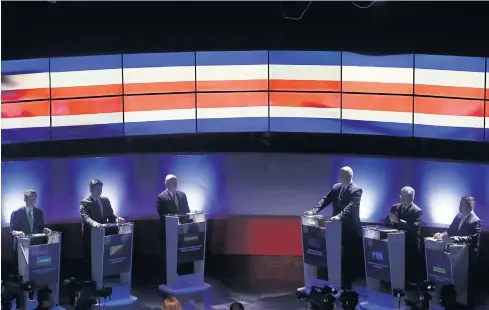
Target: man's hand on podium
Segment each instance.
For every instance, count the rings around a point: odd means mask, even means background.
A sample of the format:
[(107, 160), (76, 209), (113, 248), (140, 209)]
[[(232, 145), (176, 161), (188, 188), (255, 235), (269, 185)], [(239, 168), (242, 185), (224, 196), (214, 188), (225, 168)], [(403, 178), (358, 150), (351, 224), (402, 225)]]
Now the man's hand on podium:
[(20, 237), (25, 237), (25, 233), (21, 231), (13, 231), (12, 234), (13, 236)]
[(44, 228), (43, 230), (43, 234), (48, 235), (52, 233), (52, 231), (48, 228)]
[(103, 224), (95, 222), (93, 225), (94, 228), (103, 228)]
[(119, 225), (121, 225), (125, 223), (125, 220), (123, 218), (119, 217), (116, 218), (116, 223)]
[(443, 234), (441, 238), (441, 240), (445, 243), (449, 243), (451, 240), (449, 236), (447, 234)]
[(336, 216), (331, 217), (331, 220), (334, 221), (340, 221), (341, 220), (340, 217)]
[(441, 240), (442, 236), (442, 234), (440, 233), (435, 233), (433, 236), (433, 238), (437, 240)]
[(305, 213), (304, 211), (304, 216), (309, 216), (313, 215), (313, 212), (311, 211), (306, 211)]
[(392, 222), (390, 223), (397, 224), (399, 223), (399, 217), (396, 215), (398, 214), (392, 213), (389, 214), (389, 220)]

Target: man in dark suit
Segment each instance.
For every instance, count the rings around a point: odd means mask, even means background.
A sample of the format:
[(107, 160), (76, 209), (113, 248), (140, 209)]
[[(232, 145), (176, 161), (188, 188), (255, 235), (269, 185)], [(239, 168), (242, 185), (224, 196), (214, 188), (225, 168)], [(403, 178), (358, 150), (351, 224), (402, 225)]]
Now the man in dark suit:
[[(187, 197), (185, 193), (177, 190), (178, 182), (176, 175), (166, 175), (165, 182), (166, 189), (158, 195), (156, 205), (157, 210), (160, 220), (159, 239), (160, 237), (163, 259), (163, 266), (166, 266), (166, 236), (165, 215), (185, 215), (190, 212)], [(179, 264), (177, 267), (177, 274), (188, 274), (193, 273), (193, 263), (188, 264)], [(166, 268), (163, 268), (163, 279), (165, 284), (167, 283), (166, 274)]]
[(321, 200), (315, 208), (305, 213), (307, 215), (316, 214), (332, 203), (333, 207), (331, 220), (336, 221), (342, 221), (342, 233), (343, 261), (342, 265), (343, 283), (342, 285), (344, 289), (350, 289), (354, 280), (361, 275), (364, 268), (363, 261), (361, 224), (359, 214), (360, 203), (363, 190), (353, 182), (353, 170), (349, 167), (344, 167), (340, 169), (339, 177), (340, 183), (335, 184), (328, 194)]
[(82, 245), (84, 253), (88, 279), (89, 281), (91, 278), (91, 227), (99, 228), (103, 228), (104, 224), (111, 223), (123, 224), (124, 219), (115, 215), (108, 197), (101, 197), (103, 187), (103, 183), (97, 179), (93, 179), (89, 184), (90, 196), (80, 201), (80, 213), (82, 220)]
[[(42, 233), (46, 234), (50, 234), (51, 230), (45, 227), (43, 213), (43, 211), (35, 206), (37, 201), (37, 192), (31, 189), (24, 192), (24, 198), (25, 206), (18, 209), (11, 214), (9, 231), (12, 237), (24, 237), (25, 235)], [(18, 273), (18, 255), (17, 238), (13, 238), (14, 271), (14, 273)], [(16, 299), (17, 308), (20, 307), (21, 298)]]
[(385, 220), (386, 225), (405, 231), (405, 270), (406, 282), (416, 284), (418, 284), (420, 280), (419, 266), (422, 265), (420, 261), (420, 253), (421, 245), (420, 228), (422, 211), (414, 202), (415, 190), (407, 185), (401, 189), (400, 198), (400, 203), (394, 204)]
[(459, 206), (459, 214), (454, 219), (446, 232), (440, 233), (436, 233), (434, 236), (435, 239), (442, 240), (447, 243), (466, 243), (469, 247), (469, 260), (468, 283), (468, 305), (471, 310), (474, 306), (474, 290), (476, 287), (477, 261), (479, 250), (479, 241), (481, 229), (481, 221), (475, 213), (474, 211), (475, 205), (475, 198), (468, 196), (466, 196), (461, 199)]

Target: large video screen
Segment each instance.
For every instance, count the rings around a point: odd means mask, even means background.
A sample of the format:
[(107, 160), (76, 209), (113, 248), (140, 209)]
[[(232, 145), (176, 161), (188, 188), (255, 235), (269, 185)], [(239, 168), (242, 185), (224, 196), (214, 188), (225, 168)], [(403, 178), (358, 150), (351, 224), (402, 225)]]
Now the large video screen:
[[(488, 113), (485, 101), (489, 96), (487, 83), (489, 72), (486, 58), (434, 55), (366, 55), (348, 52), (330, 51), (279, 51), (211, 51), (88, 56), (2, 61), (2, 143), (23, 143), (40, 141), (206, 132), (293, 132), (379, 135), (489, 142)], [(44, 108), (35, 108), (36, 103)]]
[(390, 268), (390, 260), (388, 248), (387, 240), (380, 240), (368, 238), (364, 238), (364, 250), (366, 269), (366, 275), (367, 277), (382, 281), (389, 282), (391, 281)]

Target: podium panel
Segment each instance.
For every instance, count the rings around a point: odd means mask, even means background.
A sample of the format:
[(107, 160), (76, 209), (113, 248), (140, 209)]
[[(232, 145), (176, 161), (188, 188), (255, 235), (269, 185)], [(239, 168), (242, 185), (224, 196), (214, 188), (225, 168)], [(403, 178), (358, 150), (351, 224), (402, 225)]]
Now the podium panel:
[(342, 226), (341, 221), (336, 221), (324, 220), (322, 215), (312, 215), (308, 216), (304, 215), (301, 219), (302, 242), (303, 248), (303, 262), (305, 286), (316, 286), (320, 287), (329, 286), (337, 289), (341, 289), (342, 254), (342, 246), (341, 248), (342, 236), (341, 232)]
[(34, 282), (34, 294), (30, 297), (28, 292), (24, 292), (22, 298), (22, 305), (21, 309), (30, 310), (34, 309), (38, 306), (36, 293), (39, 288), (46, 286), (53, 292), (54, 298), (55, 309), (64, 309), (59, 306), (59, 288), (60, 280), (59, 271), (61, 244), (61, 233), (52, 231), (50, 235), (38, 234), (28, 235), (24, 237), (16, 237), (18, 261), (18, 267), (19, 275), (23, 277), (24, 282), (30, 281)]
[(379, 226), (365, 226), (363, 229), (363, 240), (365, 264), (367, 291), (367, 302), (363, 303), (359, 306), (363, 309), (373, 310), (404, 309), (404, 300), (399, 301), (393, 294), (394, 289), (405, 290), (405, 236), (403, 231), (393, 229)]
[[(427, 275), (427, 280), (435, 283), (436, 288), (432, 295), (434, 301), (438, 301), (441, 288), (448, 284), (453, 284), (457, 293), (457, 300), (460, 304), (467, 305), (469, 251), (468, 246), (464, 244), (447, 244), (430, 237), (424, 239), (425, 247), (425, 256)], [(441, 309), (443, 308), (433, 301), (432, 309)]]
[[(206, 226), (207, 222), (205, 213), (190, 213), (183, 216), (165, 216), (165, 236), (166, 256), (165, 260), (166, 266), (167, 283), (159, 286), (159, 290), (171, 294), (187, 294), (202, 291), (210, 288), (210, 285), (204, 282), (205, 255), (206, 241)], [(188, 274), (179, 274), (178, 267), (183, 265), (191, 266), (192, 271)]]
[(126, 223), (121, 225), (113, 224), (107, 224), (102, 228), (91, 228), (92, 266), (91, 265), (92, 275), (92, 279), (96, 284), (98, 289), (107, 288), (112, 288), (112, 295), (110, 300), (101, 301), (100, 306), (109, 307), (113, 307), (130, 304), (138, 299), (131, 295), (132, 262), (133, 244), (133, 232), (134, 228), (133, 223)]

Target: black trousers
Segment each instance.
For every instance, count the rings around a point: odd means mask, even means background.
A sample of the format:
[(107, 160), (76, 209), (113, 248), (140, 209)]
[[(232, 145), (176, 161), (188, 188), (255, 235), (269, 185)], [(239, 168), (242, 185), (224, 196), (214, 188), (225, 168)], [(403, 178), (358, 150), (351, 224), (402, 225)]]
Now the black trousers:
[(84, 266), (83, 271), (84, 271), (81, 277), (83, 281), (88, 281), (92, 280), (91, 265), (92, 265), (91, 258), (91, 240), (90, 235), (82, 235), (82, 244), (84, 260)]
[(342, 257), (342, 271), (343, 279), (342, 288), (345, 289), (351, 290), (353, 282), (364, 274), (365, 267), (364, 266), (364, 261), (363, 248), (362, 237), (355, 232), (351, 232), (347, 231), (342, 233), (342, 246), (343, 250)]

